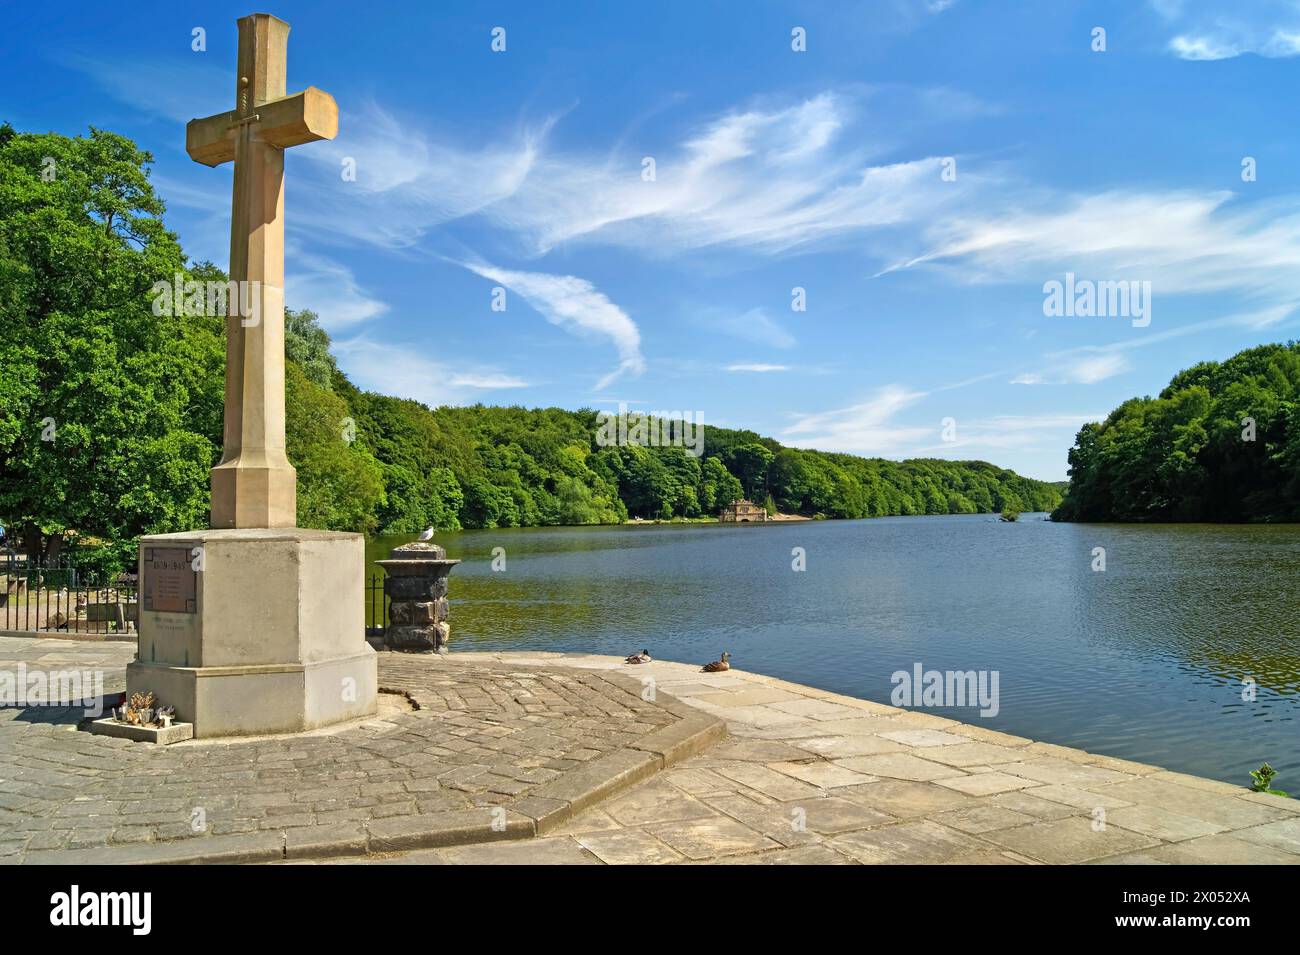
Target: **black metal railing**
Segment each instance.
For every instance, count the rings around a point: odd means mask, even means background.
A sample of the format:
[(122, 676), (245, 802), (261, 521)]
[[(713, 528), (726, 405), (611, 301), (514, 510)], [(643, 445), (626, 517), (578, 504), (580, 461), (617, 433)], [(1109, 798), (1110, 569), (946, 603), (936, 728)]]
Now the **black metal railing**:
[(72, 567), (59, 564), (48, 565), (28, 560), (21, 554), (10, 552), (0, 555), (0, 630), (111, 634), (135, 632), (138, 615), (138, 588), (135, 574), (123, 574), (101, 579)]
[(385, 574), (371, 574), (366, 583), (366, 635), (382, 635), (388, 623), (388, 612), (389, 602), (384, 590), (384, 585)]

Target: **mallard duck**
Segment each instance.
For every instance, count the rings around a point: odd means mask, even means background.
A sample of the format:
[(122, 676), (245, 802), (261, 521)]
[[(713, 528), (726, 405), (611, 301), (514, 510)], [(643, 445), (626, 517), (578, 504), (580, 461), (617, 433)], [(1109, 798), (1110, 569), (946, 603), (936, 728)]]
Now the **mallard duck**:
[(724, 651), (718, 661), (713, 661), (706, 664), (702, 667), (702, 672), (721, 672), (729, 670), (729, 662), (730, 654)]
[(652, 658), (647, 649), (644, 649), (638, 653), (634, 653), (626, 657), (625, 662), (629, 664), (642, 664), (652, 662)]

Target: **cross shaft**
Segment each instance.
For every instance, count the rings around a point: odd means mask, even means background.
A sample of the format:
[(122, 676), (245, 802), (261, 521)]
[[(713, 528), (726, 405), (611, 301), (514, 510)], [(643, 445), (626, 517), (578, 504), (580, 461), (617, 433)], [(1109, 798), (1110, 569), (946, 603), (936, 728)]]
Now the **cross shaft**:
[[(230, 295), (226, 327), (225, 409), (222, 459), (211, 471), (211, 523), (214, 528), (291, 527), (296, 525), (296, 474), (285, 453), (284, 346), (284, 149), (337, 134), (337, 107), (332, 97), (313, 87), (292, 96), (286, 96), (287, 23), (267, 14), (254, 14), (238, 20), (239, 35), (235, 109), (187, 124), (187, 151), (193, 160), (211, 166), (234, 161), (229, 277), (245, 292)], [(240, 299), (252, 304), (247, 314), (240, 314)]]

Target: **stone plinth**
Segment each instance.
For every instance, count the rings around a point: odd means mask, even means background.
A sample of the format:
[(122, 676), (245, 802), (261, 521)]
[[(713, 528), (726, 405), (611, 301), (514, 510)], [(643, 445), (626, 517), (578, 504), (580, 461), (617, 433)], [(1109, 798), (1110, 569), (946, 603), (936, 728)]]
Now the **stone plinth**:
[(195, 737), (295, 732), (371, 715), (377, 711), (377, 665), (374, 650), (364, 642), (364, 544), (362, 535), (293, 528), (249, 529), (208, 530), (141, 537), (140, 548), (140, 592), (137, 660), (127, 666), (127, 692), (152, 691), (160, 702), (174, 705), (178, 722), (193, 722)]
[(437, 544), (416, 542), (390, 550), (390, 559), (376, 562), (386, 573), (384, 588), (389, 601), (389, 620), (384, 632), (385, 647), (396, 650), (434, 652), (447, 652), (450, 633), (447, 598), (449, 573), (460, 560), (446, 559), (446, 550)]
[(193, 725), (188, 723), (174, 723), (166, 727), (141, 726), (118, 722), (115, 718), (109, 717), (91, 723), (89, 729), (93, 734), (125, 739), (137, 742), (147, 742), (165, 745), (193, 738)]

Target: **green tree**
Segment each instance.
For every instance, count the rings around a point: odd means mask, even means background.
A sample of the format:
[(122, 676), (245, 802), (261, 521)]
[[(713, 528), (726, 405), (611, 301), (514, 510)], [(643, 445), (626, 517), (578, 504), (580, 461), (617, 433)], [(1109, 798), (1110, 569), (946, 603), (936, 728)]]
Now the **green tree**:
[(286, 366), (286, 424), (288, 457), (297, 469), (297, 524), (302, 527), (371, 532), (379, 525), (378, 513), (384, 502), (383, 471), (367, 449), (352, 438), (352, 420), (345, 402), (310, 380), (295, 363)]
[(120, 136), (92, 128), (88, 136), (73, 138), (52, 134), (16, 134), (7, 125), (0, 135), (0, 517), (0, 523), (17, 530), (28, 553), (48, 559), (56, 555), (67, 531), (121, 543), (116, 562), (123, 562), (136, 535), (203, 525), (208, 509), (207, 471), (217, 454), (210, 427), (220, 419), (222, 350), (217, 322), (154, 315), (151, 288), (185, 270), (180, 246), (161, 221), (163, 206), (147, 177), (151, 157)]
[(766, 495), (767, 471), (775, 456), (773, 452), (761, 444), (753, 443), (739, 446), (733, 449), (728, 464), (729, 468), (740, 480), (748, 496), (754, 500)]
[(1159, 396), (1128, 399), (1101, 422), (1084, 425), (1069, 455), (1071, 481), (1066, 495), (1052, 516), (1058, 520), (1097, 521), (1300, 521), (1300, 483), (1297, 479), (1298, 405), (1300, 398), (1300, 345), (1294, 342), (1249, 348), (1224, 362), (1202, 362), (1177, 374)]
[(285, 348), (286, 358), (299, 366), (306, 378), (324, 390), (331, 391), (333, 379), (338, 370), (335, 360), (330, 351), (330, 337), (319, 324), (317, 314), (309, 310), (296, 311), (285, 308)]

